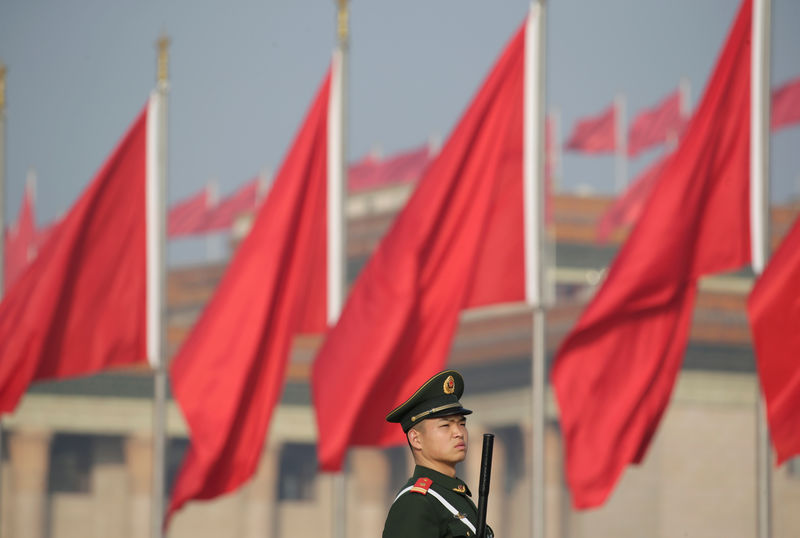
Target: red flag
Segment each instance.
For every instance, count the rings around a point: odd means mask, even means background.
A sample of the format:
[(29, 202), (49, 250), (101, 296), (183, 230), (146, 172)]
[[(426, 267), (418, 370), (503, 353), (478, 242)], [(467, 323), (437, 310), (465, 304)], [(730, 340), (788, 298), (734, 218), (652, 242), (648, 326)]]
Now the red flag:
[(36, 239), (37, 234), (35, 222), (34, 207), (32, 189), (27, 183), (25, 189), (16, 225), (6, 230), (4, 261), (4, 289), (9, 291), (22, 272), (34, 258), (37, 246)]
[(193, 499), (209, 499), (234, 490), (251, 477), (260, 458), (272, 411), (281, 394), (292, 339), (295, 334), (324, 331), (326, 323), (326, 206), (328, 105), (330, 78), (328, 74), (319, 90), (250, 232), (238, 249), (212, 299), (174, 359), (171, 368), (172, 389), (189, 426), (191, 443), (173, 490), (167, 519), (186, 502)]
[(643, 111), (634, 119), (629, 132), (628, 143), (628, 155), (633, 158), (643, 151), (655, 145), (665, 143), (672, 137), (677, 138), (684, 128), (684, 120), (681, 116), (680, 105), (680, 91), (676, 90), (654, 107)]
[(355, 191), (378, 187), (382, 187), (394, 184), (411, 183), (418, 181), (431, 159), (429, 147), (426, 145), (415, 149), (397, 154), (385, 160), (381, 160), (368, 156), (349, 167), (348, 177), (349, 189)]
[(759, 377), (766, 403), (770, 434), (776, 451), (778, 465), (800, 453), (800, 361), (800, 302), (797, 285), (800, 280), (800, 220), (799, 218), (769, 262), (761, 277), (757, 280), (748, 300), (748, 314), (750, 319)]
[(774, 90), (772, 95), (771, 130), (775, 131), (800, 123), (800, 77), (786, 83), (778, 89)]
[(146, 270), (147, 253), (146, 242), (146, 163), (148, 155), (148, 123), (154, 124), (156, 113), (148, 112), (152, 104), (143, 111), (79, 199), (61, 221), (34, 261), (9, 291), (0, 306), (0, 412), (12, 411), (31, 381), (88, 374), (113, 366), (142, 362), (147, 358), (146, 296), (148, 281)]
[(576, 509), (602, 505), (627, 463), (640, 463), (665, 409), (681, 364), (687, 342), (698, 277), (704, 275), (739, 268), (750, 260), (749, 226), (750, 60), (751, 1), (744, 1), (699, 107), (675, 153), (666, 166), (634, 230), (611, 265), (609, 275), (559, 349), (551, 376), (561, 412), (561, 423), (565, 441), (567, 480)]
[(500, 301), (524, 300), (522, 175), (524, 28), (516, 33), (436, 159), (427, 168), (414, 193), (366, 265), (353, 288), (336, 327), (329, 332), (313, 366), (312, 391), (319, 432), (318, 455), (323, 470), (340, 470), (347, 446), (396, 444), (404, 441), (400, 429), (385, 422), (386, 414), (445, 364), (461, 308)]
[(167, 225), (167, 236), (171, 238), (197, 234), (203, 232), (203, 224), (207, 221), (210, 202), (208, 190), (204, 188), (202, 191), (175, 204), (168, 212)]
[(615, 126), (616, 122), (616, 108), (613, 104), (598, 116), (585, 118), (578, 121), (566, 144), (566, 149), (590, 153), (601, 153), (614, 152), (616, 148)]
[(260, 182), (257, 178), (248, 182), (238, 190), (233, 193), (224, 199), (209, 212), (205, 221), (199, 226), (198, 230), (204, 232), (223, 230), (231, 228), (236, 218), (242, 214), (255, 211), (257, 205)]
[(646, 169), (635, 179), (621, 196), (617, 198), (603, 215), (598, 224), (597, 237), (600, 242), (608, 241), (612, 233), (620, 227), (633, 225), (639, 218), (654, 186), (672, 154), (668, 154), (657, 160)]

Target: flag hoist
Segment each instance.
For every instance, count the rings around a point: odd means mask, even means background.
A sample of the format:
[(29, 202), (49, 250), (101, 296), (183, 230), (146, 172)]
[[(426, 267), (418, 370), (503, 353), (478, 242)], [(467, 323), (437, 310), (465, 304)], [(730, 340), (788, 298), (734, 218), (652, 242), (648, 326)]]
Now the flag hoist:
[[(163, 261), (165, 146), (165, 118), (162, 98), (166, 88), (165, 79), (159, 91), (153, 93), (125, 134), (70, 209), (48, 233), (38, 249), (36, 258), (23, 269), (0, 303), (0, 413), (13, 411), (31, 383), (38, 380), (61, 379), (95, 373), (113, 367), (149, 361), (157, 366), (163, 356)], [(164, 426), (154, 425), (156, 432)]]
[(169, 365), (172, 392), (190, 430), (190, 443), (170, 494), (170, 503), (165, 523), (188, 501), (211, 499), (235, 491), (253, 476), (261, 460), (273, 412), (282, 394), (293, 338), (298, 334), (320, 334), (327, 326), (327, 213), (329, 122), (332, 75), (328, 70), (276, 174), (271, 189), (257, 212), (251, 228), (237, 248), (212, 296)]
[(607, 276), (558, 350), (551, 374), (559, 408), (564, 439), (566, 475), (575, 509), (586, 509), (604, 504), (627, 465), (641, 463), (669, 402), (688, 344), (698, 281), (702, 276), (739, 269), (751, 262), (751, 228), (747, 214), (750, 202), (751, 116), (751, 45), (758, 40), (751, 37), (752, 2), (744, 0), (732, 25), (700, 102), (674, 154), (660, 174), (637, 222), (609, 268)]
[[(319, 435), (318, 456), (322, 470), (338, 472), (344, 467), (350, 446), (388, 446), (405, 443), (404, 435), (385, 419), (387, 413), (445, 365), (462, 310), (502, 303), (538, 305), (537, 327), (544, 328), (541, 257), (544, 175), (543, 45), (544, 2), (533, 2), (530, 18), (516, 31), (434, 160), (428, 164), (417, 186), (355, 281), (336, 326), (329, 331), (313, 363), (312, 392)], [(544, 364), (542, 349), (537, 353), (537, 368)], [(544, 376), (541, 372), (537, 380), (541, 395)], [(536, 346), (544, 345), (542, 336), (535, 339)], [(536, 404), (533, 415), (544, 411)]]

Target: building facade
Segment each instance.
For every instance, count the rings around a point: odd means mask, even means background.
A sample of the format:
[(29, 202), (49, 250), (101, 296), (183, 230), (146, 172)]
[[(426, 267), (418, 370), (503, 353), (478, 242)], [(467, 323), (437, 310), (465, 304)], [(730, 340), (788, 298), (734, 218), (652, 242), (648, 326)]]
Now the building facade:
[[(744, 304), (753, 279), (745, 272), (707, 278), (701, 282), (687, 355), (669, 408), (642, 465), (628, 469), (604, 507), (582, 513), (572, 509), (563, 474), (563, 454), (556, 407), (549, 389), (546, 434), (546, 529), (548, 537), (751, 537), (756, 531), (756, 407), (758, 388)], [(30, 389), (15, 412), (3, 418), (0, 534), (3, 538), (148, 537), (152, 472), (152, 377), (146, 366), (85, 378), (38, 384)], [(488, 520), (499, 537), (519, 538), (531, 535), (531, 311), (522, 304), (503, 304), (463, 312), (448, 364), (464, 373), (467, 390), (463, 402), (476, 413), (469, 418), (470, 455), (459, 471), (476, 492), (482, 432), (496, 434)], [(310, 403), (309, 373), (321, 337), (310, 335), (295, 339), (283, 399), (273, 418), (258, 471), (243, 489), (213, 501), (191, 503), (175, 516), (168, 537), (332, 537), (336, 493), (333, 476), (316, 472), (314, 415)], [(624, 229), (607, 245), (596, 244), (593, 227), (611, 199), (557, 195), (550, 256), (557, 261), (549, 276), (556, 300), (547, 313), (546, 346), (549, 360), (600, 282), (625, 233)], [(347, 537), (379, 536), (390, 502), (413, 468), (407, 446), (388, 449), (353, 448), (345, 465)], [(352, 282), (408, 195), (411, 185), (396, 185), (359, 193), (348, 200), (348, 275)], [(224, 272), (224, 264), (172, 268), (168, 278), (168, 336), (171, 355), (179, 347)], [(796, 459), (772, 472), (773, 537), (800, 537), (800, 462)], [(167, 486), (171, 485), (189, 440), (183, 419), (171, 399), (168, 414)], [(800, 210), (800, 206), (786, 206), (773, 211), (773, 241), (777, 243)], [(232, 247), (249, 226), (246, 216), (236, 226)]]

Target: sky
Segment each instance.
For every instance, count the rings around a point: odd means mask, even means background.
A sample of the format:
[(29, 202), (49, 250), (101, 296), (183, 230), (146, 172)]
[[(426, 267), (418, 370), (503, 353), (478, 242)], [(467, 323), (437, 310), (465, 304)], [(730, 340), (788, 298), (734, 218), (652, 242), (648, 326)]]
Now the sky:
[[(336, 38), (336, 0), (241, 0), (236, 2), (174, 0), (125, 2), (118, 0), (3, 0), (0, 4), (0, 60), (7, 65), (6, 134), (6, 221), (16, 219), (27, 171), (32, 167), (37, 173), (37, 219), (41, 225), (64, 213), (86, 186), (145, 103), (156, 77), (156, 42), (162, 31), (170, 37), (169, 154), (169, 198), (171, 203), (198, 191), (213, 178), (223, 196), (266, 169), (277, 169), (328, 66)], [(523, 21), (530, 4), (525, 0), (404, 0), (354, 0), (350, 3), (349, 158), (353, 161), (374, 150), (386, 156), (448, 135), (508, 40)], [(681, 76), (690, 81), (692, 109), (696, 105), (739, 5), (739, 0), (550, 0), (547, 9), (547, 104), (560, 112), (562, 142), (577, 119), (601, 112), (619, 92), (626, 96), (629, 121), (642, 108), (652, 106), (676, 88)], [(772, 82), (774, 87), (800, 75), (800, 1), (772, 0)], [(782, 202), (800, 193), (800, 127), (772, 136), (772, 198)], [(614, 158), (567, 154), (563, 156), (561, 188), (567, 192), (580, 188), (610, 195), (614, 187)], [(655, 148), (628, 164), (631, 178), (663, 151)]]

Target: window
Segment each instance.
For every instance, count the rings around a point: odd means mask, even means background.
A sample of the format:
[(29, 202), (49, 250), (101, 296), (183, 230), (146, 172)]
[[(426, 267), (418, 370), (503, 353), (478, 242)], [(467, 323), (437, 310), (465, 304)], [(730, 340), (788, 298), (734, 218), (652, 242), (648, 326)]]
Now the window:
[(318, 465), (316, 455), (315, 445), (311, 444), (291, 443), (286, 443), (282, 448), (280, 456), (280, 475), (278, 493), (279, 500), (284, 501), (313, 500), (315, 496), (315, 484)]
[(184, 458), (190, 444), (188, 438), (172, 438), (167, 441), (165, 461), (166, 473), (165, 494), (168, 498), (173, 487)]
[(52, 439), (48, 483), (48, 489), (50, 493), (89, 493), (91, 481), (92, 437), (87, 435), (57, 434)]

